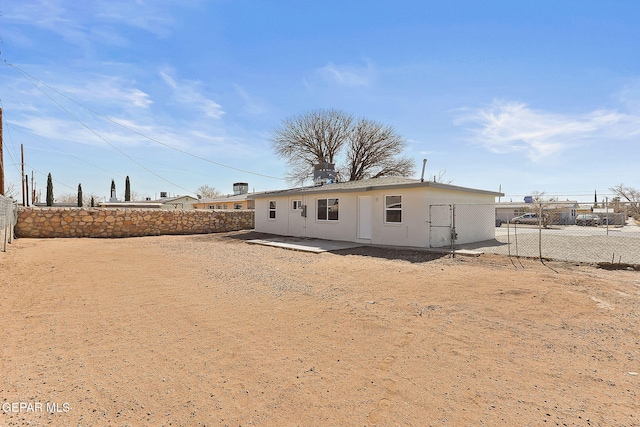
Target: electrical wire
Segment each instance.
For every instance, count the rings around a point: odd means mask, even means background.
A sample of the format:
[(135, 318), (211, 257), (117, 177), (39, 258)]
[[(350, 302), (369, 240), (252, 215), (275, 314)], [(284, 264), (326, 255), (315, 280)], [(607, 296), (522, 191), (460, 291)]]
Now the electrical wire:
[(84, 127), (98, 138), (107, 144), (122, 155), (143, 169), (160, 179), (176, 187), (195, 195), (196, 192), (183, 187), (165, 178), (142, 164), (136, 160), (114, 145), (91, 128), (89, 126), (63, 106), (47, 93), (30, 80), (22, 71), (10, 64), (7, 64), (10, 66), (38, 90), (46, 96), (55, 104), (78, 122)]
[[(88, 165), (107, 173), (112, 176), (115, 176), (119, 178), (123, 178), (122, 176), (115, 173), (107, 170), (99, 166), (94, 164), (87, 161), (81, 157), (65, 151), (58, 148), (49, 146), (49, 149), (56, 152), (61, 153), (68, 156), (73, 157), (77, 159), (82, 162), (86, 163)], [(19, 130), (12, 125), (8, 123), (8, 127), (13, 127), (15, 131), (16, 130)]]
[[(19, 167), (18, 166), (20, 163), (15, 160), (12, 153), (11, 154), (11, 150), (7, 148), (7, 153), (8, 153), (11, 160), (16, 167), (16, 172), (17, 170), (18, 175), (21, 175), (21, 171)], [(0, 101), (0, 109), (1, 107), (3, 111), (3, 115), (2, 118), (4, 123), (3, 124), (7, 122), (6, 119), (5, 114), (5, 109), (1, 98)], [(10, 130), (9, 132), (9, 127), (6, 127), (8, 131), (9, 140), (11, 141), (11, 145), (15, 151), (15, 146)], [(1, 165), (0, 165), (1, 168), (3, 166)]]
[(45, 83), (32, 76), (15, 65), (7, 63), (8, 66), (13, 68), (20, 73), (22, 73), (24, 78), (27, 76), (32, 79), (43, 85), (72, 102), (104, 119), (133, 133), (158, 144), (181, 153), (197, 159), (203, 161), (222, 167), (245, 173), (272, 179), (286, 181), (285, 178), (271, 176), (223, 164), (197, 155), (170, 145), (142, 133), (108, 117), (78, 102)]

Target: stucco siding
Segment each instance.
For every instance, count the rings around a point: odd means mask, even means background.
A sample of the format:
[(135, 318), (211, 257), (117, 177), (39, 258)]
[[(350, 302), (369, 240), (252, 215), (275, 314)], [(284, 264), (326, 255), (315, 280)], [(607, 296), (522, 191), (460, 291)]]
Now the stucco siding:
[[(449, 246), (451, 237), (450, 223), (453, 210), (452, 205), (456, 206), (456, 221), (457, 244), (493, 239), (495, 235), (495, 197), (490, 194), (420, 187), (387, 189), (378, 188), (367, 191), (330, 192), (290, 195), (274, 195), (256, 199), (256, 213), (255, 222), (257, 231), (283, 235), (358, 242), (382, 245), (417, 247), (432, 247)], [(338, 220), (318, 219), (318, 199), (338, 199)], [(385, 201), (387, 196), (400, 196), (401, 210), (401, 222), (386, 222), (386, 210)], [(361, 218), (359, 210), (359, 197), (370, 196), (370, 218)], [(370, 222), (370, 239), (362, 239), (358, 237), (360, 221)], [(444, 218), (445, 225), (438, 228), (430, 221), (432, 209)], [(269, 201), (276, 202), (276, 219), (269, 219)], [(302, 209), (293, 209), (295, 201), (306, 205), (306, 217), (302, 216)]]

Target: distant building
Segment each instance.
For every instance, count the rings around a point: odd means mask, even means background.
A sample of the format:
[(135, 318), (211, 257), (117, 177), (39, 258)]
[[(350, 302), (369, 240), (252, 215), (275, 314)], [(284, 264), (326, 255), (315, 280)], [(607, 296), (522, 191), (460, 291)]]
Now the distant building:
[(255, 201), (249, 198), (248, 187), (248, 183), (233, 183), (234, 194), (221, 196), (209, 199), (201, 199), (190, 204), (193, 209), (220, 209), (218, 210), (230, 209), (243, 210), (255, 208)]
[[(543, 211), (549, 216), (549, 224), (575, 224), (576, 215), (579, 213), (579, 205), (577, 201), (568, 201), (564, 202), (550, 201), (542, 202)], [(496, 220), (505, 223), (510, 222), (512, 218), (520, 216), (526, 213), (537, 213), (540, 208), (540, 203), (501, 202), (496, 204)]]
[(191, 196), (177, 196), (175, 197), (162, 197), (156, 200), (137, 201), (125, 202), (100, 202), (98, 207), (107, 208), (147, 208), (171, 210), (176, 209), (191, 209), (191, 204), (199, 199)]

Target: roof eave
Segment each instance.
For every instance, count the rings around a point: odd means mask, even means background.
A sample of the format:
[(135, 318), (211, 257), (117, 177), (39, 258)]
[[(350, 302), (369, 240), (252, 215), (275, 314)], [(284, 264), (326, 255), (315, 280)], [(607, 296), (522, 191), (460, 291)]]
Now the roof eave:
[(332, 184), (319, 187), (307, 187), (295, 189), (281, 190), (270, 192), (266, 192), (252, 195), (251, 199), (289, 195), (315, 194), (328, 193), (349, 193), (366, 192), (376, 190), (394, 190), (410, 188), (434, 188), (453, 191), (457, 191), (487, 195), (498, 197), (504, 197), (504, 193), (445, 184), (429, 181), (422, 182), (418, 181), (416, 182), (381, 185), (374, 185), (352, 188), (331, 188)]

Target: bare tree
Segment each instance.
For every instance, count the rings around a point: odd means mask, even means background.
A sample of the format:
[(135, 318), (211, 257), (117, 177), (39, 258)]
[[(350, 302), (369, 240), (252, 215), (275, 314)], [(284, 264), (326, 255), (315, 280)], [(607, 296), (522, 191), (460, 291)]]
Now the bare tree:
[(286, 160), (290, 167), (287, 177), (292, 182), (301, 183), (312, 176), (313, 166), (322, 163), (337, 164), (336, 169), (339, 176), (350, 181), (355, 180), (393, 175), (400, 176), (410, 176), (413, 172), (413, 163), (410, 158), (399, 157), (406, 145), (406, 140), (396, 133), (393, 128), (367, 119), (354, 120), (353, 116), (337, 110), (316, 110), (309, 113), (285, 119), (280, 127), (273, 132), (271, 140), (277, 155)]
[(446, 184), (450, 184), (454, 181), (447, 178), (446, 180), (445, 178), (446, 170), (439, 170), (438, 175), (434, 175), (433, 178), (433, 182), (441, 183)]
[(622, 183), (610, 189), (623, 203), (626, 199), (626, 204), (630, 211), (634, 216), (640, 216), (640, 190), (630, 187), (626, 186)]
[(55, 202), (61, 204), (65, 204), (70, 205), (77, 206), (78, 202), (78, 194), (68, 193), (69, 194), (64, 194), (56, 196), (55, 198)]
[(337, 157), (349, 136), (353, 119), (350, 115), (337, 110), (324, 110), (320, 109), (301, 115), (288, 118), (283, 121), (282, 125), (273, 132), (271, 140), (277, 155), (287, 161), (291, 168), (287, 176), (290, 181), (297, 182), (302, 182), (310, 177), (314, 165), (321, 163), (336, 163)]
[(17, 199), (18, 195), (18, 190), (15, 184), (11, 183), (7, 183), (5, 189), (5, 196), (10, 198)]
[(547, 192), (535, 190), (531, 192), (531, 194), (532, 200), (535, 202), (542, 203), (544, 200)]
[(534, 190), (532, 191), (533, 211), (539, 215), (542, 227), (547, 228), (553, 224), (559, 224), (562, 220), (562, 204), (560, 204), (556, 198), (552, 197), (546, 198), (546, 192)]
[(408, 176), (414, 173), (413, 160), (400, 156), (406, 145), (406, 140), (396, 132), (392, 126), (387, 126), (380, 123), (366, 119), (360, 119), (354, 125), (349, 135), (349, 139), (346, 148), (346, 174), (351, 181), (388, 176)]
[(131, 201), (142, 201), (146, 200), (147, 196), (150, 200), (150, 196), (148, 194), (146, 195), (136, 191), (131, 191)]
[(215, 198), (221, 195), (222, 194), (219, 190), (214, 187), (211, 187), (207, 185), (202, 185), (196, 190), (197, 192), (198, 198), (209, 199)]

